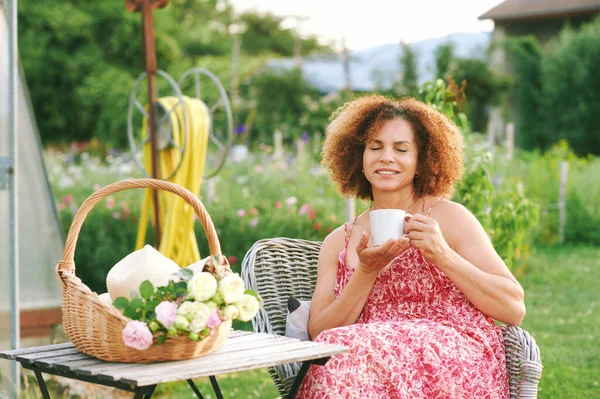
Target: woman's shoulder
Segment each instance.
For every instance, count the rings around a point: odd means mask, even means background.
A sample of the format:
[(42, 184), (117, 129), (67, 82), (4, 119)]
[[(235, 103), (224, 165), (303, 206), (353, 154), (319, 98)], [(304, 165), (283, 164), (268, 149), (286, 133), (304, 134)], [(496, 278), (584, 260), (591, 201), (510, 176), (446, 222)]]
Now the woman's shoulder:
[(467, 218), (474, 218), (473, 214), (463, 205), (448, 199), (437, 197), (432, 197), (426, 200), (426, 204), (429, 203), (429, 207), (427, 208), (425, 214), (441, 223), (454, 223), (463, 221)]
[(431, 209), (429, 217), (436, 220), (444, 236), (448, 242), (454, 245), (460, 241), (476, 233), (484, 234), (481, 224), (475, 216), (462, 204), (449, 200), (439, 200)]
[(352, 222), (347, 222), (335, 228), (332, 232), (327, 235), (323, 242), (323, 245), (332, 246), (330, 245), (337, 246), (344, 246), (346, 237), (352, 227)]

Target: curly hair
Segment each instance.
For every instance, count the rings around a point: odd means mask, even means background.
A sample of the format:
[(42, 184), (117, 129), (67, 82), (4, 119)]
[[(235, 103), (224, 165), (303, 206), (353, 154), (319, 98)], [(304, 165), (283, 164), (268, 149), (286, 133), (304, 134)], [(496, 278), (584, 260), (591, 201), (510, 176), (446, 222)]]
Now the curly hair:
[(382, 125), (387, 121), (399, 118), (406, 120), (411, 126), (418, 149), (418, 162), (417, 167), (418, 177), (414, 179), (414, 191), (420, 197), (427, 194), (449, 198), (454, 190), (454, 183), (461, 178), (463, 169), (463, 143), (462, 136), (457, 126), (441, 113), (420, 101), (413, 98), (394, 99), (379, 95), (366, 95), (347, 103), (335, 111), (327, 128), (322, 154), (322, 164), (329, 169), (331, 178), (342, 195), (367, 200), (373, 200), (371, 185), (362, 172), (363, 155), (367, 142), (375, 136)]

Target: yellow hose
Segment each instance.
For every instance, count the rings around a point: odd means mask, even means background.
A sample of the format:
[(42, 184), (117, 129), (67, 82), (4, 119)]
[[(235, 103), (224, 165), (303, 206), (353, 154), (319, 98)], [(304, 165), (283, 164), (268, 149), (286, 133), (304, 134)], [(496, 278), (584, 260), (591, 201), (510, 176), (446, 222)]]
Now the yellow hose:
[[(208, 108), (202, 101), (194, 98), (183, 97), (187, 121), (187, 136), (183, 133), (184, 123), (182, 108), (177, 97), (165, 97), (157, 101), (167, 110), (175, 109), (170, 113), (170, 122), (173, 142), (182, 149), (186, 138), (185, 149), (182, 162), (181, 152), (177, 149), (170, 146), (160, 151), (158, 155), (158, 161), (159, 177), (169, 177), (180, 162), (181, 164), (175, 175), (168, 180), (183, 186), (199, 197), (202, 176), (204, 169), (208, 144), (210, 123)], [(158, 250), (164, 255), (172, 259), (182, 268), (200, 260), (200, 254), (194, 232), (194, 210), (180, 197), (170, 193), (159, 192), (159, 216), (161, 224), (161, 240)], [(155, 226), (154, 205), (151, 190), (146, 190), (143, 200), (139, 222), (136, 249), (142, 248), (145, 242), (149, 213)], [(143, 148), (143, 161), (146, 171), (152, 171), (151, 147), (149, 141)], [(142, 137), (148, 137), (147, 120), (144, 119), (142, 127)]]

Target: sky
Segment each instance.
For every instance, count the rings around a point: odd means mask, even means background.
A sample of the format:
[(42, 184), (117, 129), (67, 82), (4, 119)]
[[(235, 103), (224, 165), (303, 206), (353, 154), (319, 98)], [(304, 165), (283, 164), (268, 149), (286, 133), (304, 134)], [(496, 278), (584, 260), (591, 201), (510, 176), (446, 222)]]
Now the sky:
[(329, 44), (334, 41), (337, 48), (345, 37), (346, 45), (350, 50), (360, 50), (380, 45), (402, 41), (409, 43), (426, 39), (444, 36), (451, 33), (462, 32), (480, 32), (493, 30), (493, 21), (478, 21), (479, 16), (502, 2), (501, 0), (353, 0), (229, 0), (235, 10), (241, 12), (246, 10), (267, 11), (280, 16), (296, 15), (307, 18), (300, 23), (300, 31), (304, 34), (312, 34)]

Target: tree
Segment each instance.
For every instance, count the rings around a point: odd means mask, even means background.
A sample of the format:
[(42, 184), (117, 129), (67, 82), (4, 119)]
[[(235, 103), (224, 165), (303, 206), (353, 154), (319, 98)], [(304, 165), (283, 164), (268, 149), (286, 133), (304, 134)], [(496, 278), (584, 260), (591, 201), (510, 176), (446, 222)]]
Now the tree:
[(496, 104), (502, 94), (508, 87), (506, 80), (496, 76), (489, 68), (485, 61), (477, 59), (455, 59), (453, 69), (449, 71), (449, 76), (459, 83), (466, 81), (466, 90), (465, 88), (466, 100), (463, 110), (469, 118), (473, 130), (477, 132), (485, 132), (487, 128), (488, 117), (487, 112), (490, 105)]
[[(281, 24), (285, 18), (269, 13), (259, 14), (251, 12), (245, 12), (240, 17), (240, 21), (244, 24), (246, 29), (243, 35), (243, 43), (242, 50), (247, 53), (255, 55), (257, 54), (272, 53), (281, 55), (286, 57), (290, 57), (294, 55), (294, 49), (297, 32), (293, 29), (282, 29)], [(308, 54), (333, 51), (329, 47), (319, 44), (316, 38), (311, 36), (307, 38), (301, 38), (301, 46), (303, 54)]]
[(402, 55), (399, 60), (400, 65), (401, 77), (394, 85), (394, 92), (399, 95), (407, 95), (416, 96), (418, 92), (417, 56), (407, 43), (401, 42)]
[(600, 124), (600, 60), (600, 16), (593, 21), (583, 25), (578, 29), (566, 28), (552, 44), (542, 49), (535, 37), (522, 37), (507, 41), (507, 47), (514, 66), (515, 82), (512, 92), (516, 114), (518, 144), (526, 149), (537, 148), (545, 150), (562, 139), (566, 139), (577, 155), (600, 154), (600, 138), (597, 133), (597, 128)]
[[(110, 146), (127, 147), (126, 115), (129, 96), (136, 78), (145, 71), (144, 64), (140, 14), (127, 11), (122, 0), (85, 1), (79, 0), (20, 0), (18, 12), (20, 55), (28, 83), (43, 143), (86, 141), (94, 137)], [(228, 3), (215, 0), (171, 0), (167, 8), (154, 11), (157, 60), (158, 68), (166, 71), (176, 79), (188, 69), (201, 65), (207, 67), (221, 79), (230, 79), (231, 58), (231, 40), (228, 29), (233, 20), (233, 10)], [(245, 13), (247, 20), (254, 21), (243, 44), (244, 52), (254, 58), (240, 64), (240, 80), (246, 79), (258, 69), (257, 61), (264, 62), (265, 56), (256, 56), (267, 52), (266, 56), (289, 55), (293, 52), (294, 31), (280, 29), (281, 18)], [(302, 43), (303, 51), (310, 52), (322, 48), (314, 38), (307, 38)], [(158, 79), (159, 95), (164, 95), (163, 79)]]
[(540, 123), (543, 119), (542, 112), (542, 76), (541, 72), (542, 58), (542, 49), (533, 35), (524, 37), (506, 39), (505, 45), (514, 69), (514, 79), (511, 92), (512, 101), (514, 101), (513, 111), (516, 125), (516, 142), (519, 147), (527, 149), (539, 148), (541, 149), (548, 148), (552, 140), (546, 133)]
[(554, 48), (544, 55), (541, 68), (542, 82), (542, 88), (541, 105), (545, 134), (549, 136), (552, 143), (556, 143), (562, 138), (566, 138), (573, 149), (578, 155), (600, 154), (600, 138), (598, 134), (598, 126), (600, 126), (600, 61), (600, 16), (592, 22), (584, 25), (578, 30), (567, 28), (560, 35)]
[(293, 127), (298, 127), (306, 112), (306, 97), (313, 97), (318, 94), (305, 80), (300, 69), (293, 69), (288, 71), (268, 70), (262, 73), (254, 79), (250, 88), (250, 97), (254, 99), (257, 112), (255, 121), (256, 133), (255, 137), (265, 142), (271, 142), (273, 132), (285, 125), (291, 127), (291, 131), (286, 131), (288, 138), (301, 134)]
[(436, 65), (436, 79), (447, 79), (452, 63), (454, 59), (454, 45), (452, 42), (448, 42), (448, 43), (440, 45), (436, 48), (434, 53)]

